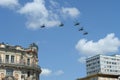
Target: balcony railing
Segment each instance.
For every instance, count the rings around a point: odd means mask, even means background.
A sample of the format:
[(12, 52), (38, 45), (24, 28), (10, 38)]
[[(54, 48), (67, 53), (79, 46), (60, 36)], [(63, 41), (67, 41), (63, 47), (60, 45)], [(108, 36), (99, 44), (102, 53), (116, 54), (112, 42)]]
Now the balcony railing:
[(27, 64), (23, 62), (16, 62), (12, 63), (8, 62), (0, 61), (0, 66), (3, 66), (1, 65), (9, 67), (13, 67), (17, 68), (17, 67), (21, 68), (30, 69), (34, 69), (39, 71), (40, 70), (41, 70), (40, 66), (33, 63), (28, 65), (29, 64)]

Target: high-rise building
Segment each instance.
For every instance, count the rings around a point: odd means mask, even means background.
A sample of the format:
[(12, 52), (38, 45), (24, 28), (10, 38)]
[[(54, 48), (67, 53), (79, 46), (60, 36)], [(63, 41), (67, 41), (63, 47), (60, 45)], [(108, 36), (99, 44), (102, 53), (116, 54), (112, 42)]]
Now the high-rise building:
[(86, 66), (87, 76), (83, 78), (79, 78), (78, 80), (120, 80), (120, 55), (113, 55), (109, 56), (103, 55), (96, 55), (91, 57), (90, 57), (86, 59)]
[(111, 74), (120, 75), (120, 55), (104, 56), (106, 55), (97, 55), (86, 59), (86, 65), (87, 71), (87, 75), (90, 75), (98, 73), (107, 74)]
[(24, 48), (18, 45), (14, 46), (8, 44), (0, 43), (0, 80), (39, 80), (39, 74), (41, 73), (41, 69), (39, 65), (38, 64), (38, 46), (34, 43), (30, 44), (28, 48)]

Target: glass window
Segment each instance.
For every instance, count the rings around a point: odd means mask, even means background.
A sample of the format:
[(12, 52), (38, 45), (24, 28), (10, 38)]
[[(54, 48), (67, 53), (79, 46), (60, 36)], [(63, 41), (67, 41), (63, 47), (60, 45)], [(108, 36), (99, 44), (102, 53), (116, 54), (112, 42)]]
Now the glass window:
[(6, 69), (6, 76), (13, 76), (13, 70), (11, 69)]
[(14, 56), (11, 56), (11, 63), (14, 63)]
[(2, 63), (1, 54), (0, 56), (0, 63)]
[(14, 56), (11, 56), (11, 63), (14, 63)]
[(28, 70), (27, 75), (29, 78), (30, 76), (30, 72)]
[(28, 57), (27, 61), (27, 65), (30, 65), (30, 59)]
[(6, 63), (9, 63), (9, 55), (6, 55), (6, 60), (5, 58)]

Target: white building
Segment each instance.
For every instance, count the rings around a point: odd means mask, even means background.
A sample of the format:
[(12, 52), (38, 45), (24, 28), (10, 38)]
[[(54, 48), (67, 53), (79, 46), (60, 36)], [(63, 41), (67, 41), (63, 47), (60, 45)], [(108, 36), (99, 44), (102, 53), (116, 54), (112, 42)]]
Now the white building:
[(87, 76), (93, 75), (96, 74), (105, 74), (116, 75), (120, 75), (120, 55), (113, 55), (109, 56), (101, 55), (97, 55), (86, 59), (86, 64), (87, 72)]
[(39, 74), (41, 73), (41, 69), (39, 65), (38, 64), (38, 47), (35, 43), (31, 44), (30, 45), (28, 48), (24, 48), (20, 46), (14, 46), (2, 43), (0, 43), (0, 80), (39, 80)]

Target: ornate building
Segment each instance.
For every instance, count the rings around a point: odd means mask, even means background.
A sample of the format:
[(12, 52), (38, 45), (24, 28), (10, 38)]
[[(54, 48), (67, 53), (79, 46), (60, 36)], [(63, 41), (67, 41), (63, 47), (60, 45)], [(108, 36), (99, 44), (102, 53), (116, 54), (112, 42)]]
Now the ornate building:
[(0, 43), (0, 80), (39, 80), (39, 74), (41, 73), (41, 69), (39, 65), (38, 64), (38, 47), (35, 43), (29, 44), (31, 45), (27, 48), (24, 48), (20, 46), (16, 45), (18, 46), (7, 45), (9, 44)]

